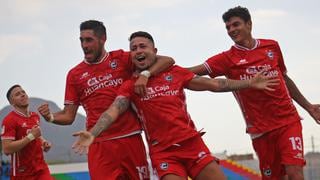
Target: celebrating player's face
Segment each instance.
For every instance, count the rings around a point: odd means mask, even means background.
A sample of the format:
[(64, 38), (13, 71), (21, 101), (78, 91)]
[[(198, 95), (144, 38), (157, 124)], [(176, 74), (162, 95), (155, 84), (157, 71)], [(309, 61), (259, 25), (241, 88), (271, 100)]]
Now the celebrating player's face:
[(224, 24), (226, 25), (227, 33), (236, 44), (243, 45), (246, 40), (251, 37), (251, 21), (246, 22), (242, 19), (239, 17), (232, 17)]
[(29, 100), (28, 96), (24, 90), (20, 87), (17, 87), (13, 89), (10, 96), (10, 101), (13, 106), (22, 107), (27, 107), (29, 104)]
[(148, 39), (144, 37), (134, 37), (130, 42), (130, 52), (132, 60), (136, 67), (137, 68), (140, 70), (142, 70), (146, 69), (152, 65), (155, 61), (157, 50), (154, 46), (154, 44)]
[(103, 52), (105, 39), (103, 38), (99, 38), (99, 37), (95, 35), (93, 30), (84, 30), (80, 32), (80, 36), (81, 46), (83, 50), (84, 54), (84, 59), (85, 57), (86, 61), (93, 63), (98, 61), (102, 53)]

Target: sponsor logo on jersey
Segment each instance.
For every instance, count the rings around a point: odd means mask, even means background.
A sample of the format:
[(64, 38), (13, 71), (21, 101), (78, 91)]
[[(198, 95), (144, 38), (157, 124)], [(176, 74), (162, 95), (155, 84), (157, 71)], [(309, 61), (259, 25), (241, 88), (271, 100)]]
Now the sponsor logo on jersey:
[(169, 166), (170, 165), (166, 162), (164, 162), (160, 164), (160, 169), (163, 170), (167, 170)]
[(25, 121), (21, 126), (22, 127), (27, 127), (27, 125)]
[(274, 56), (274, 52), (273, 54), (272, 50), (268, 50), (266, 53), (268, 58), (270, 59), (268, 60), (273, 60)]
[(201, 158), (207, 154), (203, 151), (202, 151), (198, 153), (198, 157)]
[(163, 85), (159, 86), (147, 87), (147, 95), (140, 99), (143, 101), (148, 100), (149, 100), (155, 97), (166, 96), (174, 96), (178, 95), (179, 91), (180, 90), (171, 90), (169, 85)]
[(247, 64), (249, 62), (245, 59), (240, 59), (238, 63), (236, 64), (238, 65)]
[(279, 73), (277, 70), (272, 70), (272, 68), (270, 64), (263, 64), (265, 65), (251, 66), (250, 66), (246, 69), (244, 74), (240, 75), (239, 79), (242, 80), (248, 80), (254, 77), (255, 74), (262, 71), (265, 71), (264, 74), (265, 75), (269, 77), (278, 77)]
[(110, 66), (112, 69), (116, 69), (118, 65), (117, 63), (118, 59), (113, 59), (112, 61), (111, 59)]
[(85, 72), (81, 75), (80, 80), (85, 78), (89, 76), (89, 73), (87, 72)]
[(115, 87), (119, 86), (123, 83), (123, 79), (121, 78), (111, 78), (113, 77), (112, 74), (104, 74), (106, 75), (101, 75), (91, 78), (87, 81), (87, 85), (90, 86), (84, 90), (85, 97), (91, 94), (95, 91), (102, 88), (111, 87)]

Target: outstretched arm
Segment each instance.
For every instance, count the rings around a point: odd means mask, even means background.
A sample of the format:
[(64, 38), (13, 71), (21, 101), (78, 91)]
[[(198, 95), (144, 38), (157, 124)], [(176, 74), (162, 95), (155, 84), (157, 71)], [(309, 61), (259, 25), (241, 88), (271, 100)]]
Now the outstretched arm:
[(197, 65), (192, 67), (186, 68), (196, 74), (201, 76), (204, 75), (208, 75), (208, 74), (207, 70), (203, 64), (199, 64), (201, 65)]
[(248, 88), (252, 88), (264, 90), (274, 91), (275, 90), (271, 87), (279, 84), (279, 79), (275, 79), (274, 77), (268, 77), (262, 74), (265, 72), (258, 72), (252, 79), (248, 80), (243, 80), (221, 79), (213, 79), (204, 77), (196, 76), (190, 81), (187, 87), (188, 89), (198, 91), (202, 91), (207, 90), (215, 92), (225, 92), (238, 90)]
[(288, 75), (284, 75), (284, 77), (287, 87), (292, 98), (302, 107), (309, 113), (316, 122), (316, 123), (320, 124), (320, 104), (311, 104), (302, 94), (294, 82)]
[(95, 137), (99, 136), (100, 133), (105, 130), (117, 119), (119, 115), (126, 111), (129, 106), (129, 99), (123, 96), (117, 96), (116, 98), (110, 107), (103, 113), (102, 114), (93, 128), (88, 131), (79, 131), (73, 134), (75, 136), (79, 136), (78, 140), (72, 145), (72, 148), (76, 150), (74, 151), (81, 154), (84, 152), (88, 152), (88, 148), (92, 143)]
[(155, 64), (154, 64), (148, 69), (149, 73), (142, 75), (144, 74), (140, 74), (138, 79), (136, 80), (135, 85), (135, 92), (141, 96), (142, 96), (146, 95), (146, 87), (148, 80), (149, 76), (153, 76), (167, 69), (172, 66), (175, 62), (173, 58), (170, 57), (157, 55), (157, 60)]

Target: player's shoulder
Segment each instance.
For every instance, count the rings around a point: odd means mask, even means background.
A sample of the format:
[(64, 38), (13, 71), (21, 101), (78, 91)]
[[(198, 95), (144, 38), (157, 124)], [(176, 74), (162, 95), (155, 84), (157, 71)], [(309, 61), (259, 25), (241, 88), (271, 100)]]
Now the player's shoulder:
[(16, 117), (16, 113), (13, 112), (15, 111), (12, 111), (8, 113), (3, 119), (2, 123), (6, 123), (14, 121), (14, 120), (18, 118), (14, 118)]
[(174, 65), (169, 68), (168, 69), (166, 72), (170, 72), (174, 74), (176, 73), (179, 74), (184, 73), (182, 74), (188, 73), (192, 73), (189, 69), (182, 67), (178, 65)]
[(71, 68), (68, 73), (70, 74), (78, 71), (83, 68), (85, 68), (86, 64), (83, 59), (81, 62)]
[(124, 49), (117, 49), (119, 50), (115, 50), (109, 51), (109, 56), (111, 56), (111, 58), (116, 58), (129, 57), (130, 53), (127, 51), (122, 50)]
[(40, 118), (40, 117), (38, 113), (32, 111), (31, 113), (30, 111), (30, 115), (31, 117)]
[(278, 42), (276, 40), (272, 39), (257, 39), (260, 45), (264, 46), (273, 45), (278, 45)]

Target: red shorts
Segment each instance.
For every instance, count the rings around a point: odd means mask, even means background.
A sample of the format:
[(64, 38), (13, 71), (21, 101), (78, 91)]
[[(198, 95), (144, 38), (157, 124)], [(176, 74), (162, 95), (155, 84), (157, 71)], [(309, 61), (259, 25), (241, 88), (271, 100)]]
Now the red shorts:
[(50, 174), (50, 172), (48, 168), (40, 170), (33, 175), (25, 176), (11, 176), (10, 180), (54, 180), (54, 179)]
[(212, 156), (209, 150), (199, 135), (186, 140), (180, 143), (171, 146), (166, 149), (159, 152), (156, 152), (150, 155), (152, 161), (153, 167), (160, 179), (164, 176), (168, 174), (174, 174), (185, 178), (189, 177), (194, 178), (200, 173), (202, 169), (212, 161), (216, 160), (216, 158)]
[(260, 165), (260, 169), (263, 179), (279, 179), (285, 175), (285, 165), (294, 165), (303, 166), (305, 165), (302, 132), (301, 121), (296, 122), (272, 131), (268, 132), (262, 136), (253, 140), (253, 146), (258, 156)]
[(98, 142), (92, 144), (89, 149), (88, 158), (88, 163), (91, 180), (112, 179), (133, 179), (131, 180), (149, 179), (148, 164), (146, 158), (146, 153), (141, 135), (139, 134), (127, 137), (116, 139)]

